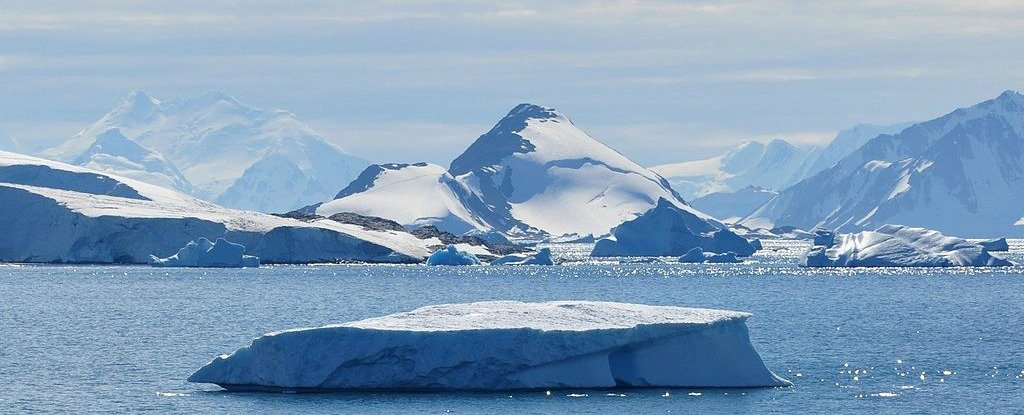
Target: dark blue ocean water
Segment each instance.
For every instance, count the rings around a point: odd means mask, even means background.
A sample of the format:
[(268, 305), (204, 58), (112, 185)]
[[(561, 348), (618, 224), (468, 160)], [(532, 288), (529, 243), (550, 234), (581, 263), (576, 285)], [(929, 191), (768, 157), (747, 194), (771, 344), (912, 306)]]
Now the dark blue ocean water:
[[(178, 270), (126, 267), (0, 266), (0, 413), (44, 412), (195, 413), (757, 413), (769, 412), (984, 413), (1020, 411), (1024, 406), (1024, 268), (990, 269), (906, 269), (808, 270), (795, 267), (797, 247), (772, 244), (751, 263), (738, 265), (622, 264), (581, 264), (557, 267), (299, 266), (236, 270)], [(214, 386), (188, 384), (184, 378), (216, 355), (230, 352), (266, 332), (288, 328), (322, 325), (402, 311), (429, 304), (491, 299), (547, 300), (586, 299), (733, 309), (755, 313), (749, 324), (753, 341), (769, 367), (795, 384), (790, 388), (739, 390), (661, 390), (587, 391), (488, 393), (357, 393), (309, 395), (223, 392)]]

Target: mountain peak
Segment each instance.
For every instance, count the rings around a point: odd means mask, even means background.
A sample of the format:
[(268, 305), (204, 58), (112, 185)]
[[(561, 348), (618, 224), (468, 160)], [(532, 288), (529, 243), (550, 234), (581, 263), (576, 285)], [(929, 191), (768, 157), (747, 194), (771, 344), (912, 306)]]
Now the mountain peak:
[(121, 129), (114, 127), (116, 128), (111, 128), (98, 135), (96, 141), (97, 143), (106, 142), (112, 142), (131, 141), (119, 130)]
[(242, 105), (235, 97), (221, 91), (214, 90), (206, 92), (191, 101), (211, 104), (219, 102), (225, 102), (237, 105)]
[(560, 116), (560, 115), (555, 109), (528, 103), (521, 103), (512, 109), (505, 118), (524, 119), (537, 119), (556, 118)]
[(997, 98), (1002, 100), (1009, 99), (1019, 99), (1024, 98), (1024, 95), (1017, 91), (1008, 89), (1001, 93)]
[(152, 115), (159, 107), (160, 101), (154, 98), (148, 94), (140, 90), (134, 90), (125, 97), (111, 113), (115, 114), (133, 119), (144, 119)]

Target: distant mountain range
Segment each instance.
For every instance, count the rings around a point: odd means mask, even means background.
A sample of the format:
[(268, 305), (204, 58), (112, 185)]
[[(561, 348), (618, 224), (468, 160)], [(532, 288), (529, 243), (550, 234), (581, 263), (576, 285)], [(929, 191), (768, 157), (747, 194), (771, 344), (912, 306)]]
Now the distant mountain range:
[(343, 211), (388, 218), (408, 226), (431, 224), (450, 232), (490, 229), (513, 235), (545, 234), (550, 235), (603, 235), (619, 224), (653, 207), (661, 198), (717, 226), (723, 226), (707, 215), (692, 208), (674, 191), (666, 180), (594, 139), (578, 128), (566, 117), (553, 109), (529, 104), (522, 104), (514, 108), (488, 132), (480, 137), (452, 162), (448, 169), (428, 164), (392, 164), (371, 166), (332, 200), (307, 209), (325, 217)]
[(840, 159), (851, 153), (872, 138), (880, 134), (897, 132), (911, 124), (881, 125), (861, 124), (841, 132), (825, 147), (793, 145), (784, 139), (775, 139), (765, 143), (757, 141), (746, 141), (718, 156), (700, 160), (655, 166), (650, 169), (667, 178), (674, 189), (689, 200), (715, 193), (730, 193), (750, 186), (772, 190), (784, 189), (831, 166)]
[(870, 229), (889, 223), (929, 228), (964, 237), (1023, 236), (1024, 195), (1024, 94), (1007, 90), (997, 97), (967, 108), (962, 108), (932, 120), (912, 125), (895, 134), (883, 134), (871, 139), (832, 166), (787, 188), (740, 223), (749, 227), (764, 227), (790, 225), (806, 229), (817, 226), (847, 230)]
[(0, 151), (20, 152), (23, 151), (23, 147), (22, 143), (10, 134), (4, 131), (0, 130)]
[(283, 212), (328, 198), (351, 181), (369, 163), (333, 145), (289, 112), (250, 107), (221, 92), (211, 92), (194, 98), (159, 100), (140, 91), (132, 93), (101, 118), (65, 142), (42, 152), (44, 157), (116, 173), (158, 185), (171, 187), (228, 207), (269, 212)]

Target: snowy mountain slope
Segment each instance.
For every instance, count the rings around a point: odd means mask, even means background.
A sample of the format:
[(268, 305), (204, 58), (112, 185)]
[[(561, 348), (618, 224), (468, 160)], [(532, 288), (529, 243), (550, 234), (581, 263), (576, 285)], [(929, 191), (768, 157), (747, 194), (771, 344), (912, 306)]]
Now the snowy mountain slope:
[[(196, 195), (207, 200), (230, 203), (231, 207), (272, 211), (285, 211), (326, 199), (356, 176), (368, 163), (327, 142), (313, 130), (290, 113), (280, 110), (267, 110), (250, 107), (223, 93), (211, 92), (192, 99), (158, 100), (142, 92), (135, 91), (97, 121), (59, 146), (46, 150), (44, 156), (68, 162), (73, 161), (91, 145), (99, 135), (112, 128), (117, 128), (127, 137), (162, 154), (178, 168), (194, 187)], [(290, 180), (275, 180), (274, 170), (288, 164), (287, 169), (302, 171), (300, 192), (296, 192)]]
[(0, 130), (0, 151), (5, 151), (18, 152), (23, 150), (23, 145), (20, 141), (10, 134)]
[(426, 225), (433, 225), (443, 231), (460, 234), (473, 230), (486, 230), (490, 227), (471, 210), (471, 206), (483, 206), (481, 202), (450, 175), (443, 167), (425, 163), (412, 164), (387, 164), (370, 166), (355, 180), (332, 200), (317, 207), (315, 213), (322, 216), (330, 216), (337, 213), (348, 212), (387, 218), (398, 222), (404, 226), (414, 228)]
[(538, 230), (554, 235), (573, 233), (603, 235), (621, 223), (653, 207), (659, 198), (663, 198), (705, 219), (714, 220), (688, 206), (663, 178), (592, 138), (575, 126), (568, 118), (552, 109), (529, 104), (521, 104), (513, 109), (488, 132), (480, 137), (450, 164), (449, 173), (484, 202), (485, 213), (476, 212), (498, 230), (512, 232)]
[(809, 167), (809, 160), (814, 159), (821, 148), (810, 146), (797, 147), (782, 139), (775, 139), (766, 144), (756, 141), (746, 141), (722, 155), (702, 160), (656, 166), (650, 169), (667, 178), (673, 188), (688, 198), (698, 197), (717, 192), (731, 192), (751, 186), (779, 189), (784, 188), (802, 179)]
[(807, 229), (817, 226), (853, 231), (890, 223), (935, 229), (944, 233), (972, 237), (1024, 235), (1024, 228), (1016, 226), (1024, 210), (1024, 155), (1024, 95), (1010, 90), (995, 98), (968, 108), (961, 108), (941, 117), (911, 126), (894, 135), (882, 135), (873, 139), (834, 166), (787, 189), (740, 223), (746, 226), (791, 225)]
[(858, 124), (851, 128), (840, 131), (830, 143), (814, 157), (805, 173), (800, 179), (809, 177), (831, 167), (850, 154), (854, 152), (874, 137), (884, 134), (896, 134), (914, 123), (907, 122), (895, 124), (886, 125)]
[(0, 152), (0, 223), (5, 237), (0, 239), (0, 261), (29, 262), (112, 263), (146, 263), (150, 254), (165, 256), (172, 254), (189, 241), (201, 237), (221, 237), (248, 246), (249, 252), (268, 262), (308, 262), (349, 260), (379, 262), (405, 262), (421, 260), (430, 253), (424, 242), (405, 232), (370, 230), (329, 220), (303, 221), (221, 207), (177, 192), (134, 180), (85, 168), (13, 153)]
[(169, 162), (159, 153), (144, 147), (127, 138), (116, 129), (111, 129), (100, 134), (91, 146), (75, 160), (72, 164), (103, 172), (110, 173), (163, 187), (177, 190), (186, 193), (192, 193), (192, 186), (184, 176)]
[(691, 205), (700, 210), (726, 222), (735, 222), (747, 216), (755, 211), (765, 203), (777, 195), (778, 191), (752, 186), (748, 186), (733, 192), (715, 192), (690, 201)]

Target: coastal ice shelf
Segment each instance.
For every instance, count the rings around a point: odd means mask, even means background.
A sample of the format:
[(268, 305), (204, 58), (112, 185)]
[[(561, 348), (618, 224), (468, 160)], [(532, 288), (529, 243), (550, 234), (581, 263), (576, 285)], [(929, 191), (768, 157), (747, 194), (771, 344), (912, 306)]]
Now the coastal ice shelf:
[(300, 391), (371, 389), (507, 390), (514, 389), (644, 387), (767, 387), (786, 386), (790, 383), (771, 372), (751, 345), (745, 321), (750, 314), (732, 311), (602, 302), (570, 301), (531, 303), (512, 301), (491, 301), (472, 303), (428, 306), (411, 311), (337, 325), (281, 331), (265, 335), (231, 354), (218, 357), (189, 377), (190, 382), (216, 384), (229, 390)]

